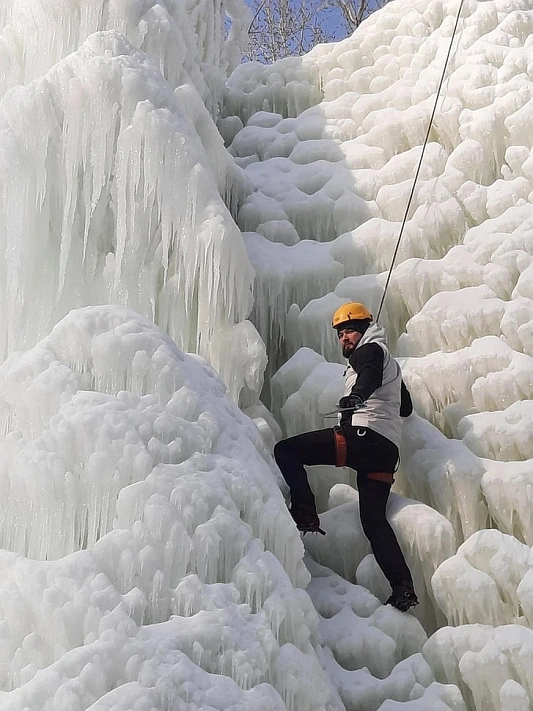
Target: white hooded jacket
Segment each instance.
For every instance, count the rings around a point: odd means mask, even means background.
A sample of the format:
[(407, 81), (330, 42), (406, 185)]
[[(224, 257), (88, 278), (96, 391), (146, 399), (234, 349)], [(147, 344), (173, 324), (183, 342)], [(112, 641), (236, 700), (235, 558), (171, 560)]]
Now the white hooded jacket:
[[(382, 435), (399, 447), (401, 436), (401, 421), (400, 412), (402, 376), (400, 367), (388, 350), (384, 329), (374, 322), (363, 335), (356, 347), (354, 353), (365, 344), (374, 343), (381, 347), (384, 353), (382, 384), (367, 399), (364, 407), (354, 412), (351, 418), (351, 425), (357, 427), (366, 427)], [(349, 363), (345, 372), (345, 384), (344, 395), (350, 395), (353, 388), (356, 384), (358, 375), (350, 363)]]

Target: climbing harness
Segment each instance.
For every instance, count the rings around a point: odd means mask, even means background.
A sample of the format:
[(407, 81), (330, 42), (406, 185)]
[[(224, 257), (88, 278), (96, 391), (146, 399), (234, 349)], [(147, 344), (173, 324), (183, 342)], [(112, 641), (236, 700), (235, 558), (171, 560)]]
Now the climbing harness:
[[(333, 427), (334, 436), (335, 454), (335, 467), (343, 467), (347, 465), (347, 442), (346, 437), (340, 426)], [(392, 485), (394, 482), (394, 477), (392, 473), (384, 472), (375, 471), (367, 473), (367, 479), (381, 482)]]
[(444, 83), (447, 69), (464, 1), (465, 0), (461, 0), (456, 17), (454, 27), (452, 33), (448, 50), (441, 77), (438, 87), (432, 112), (429, 121), (426, 133), (410, 193), (401, 226), (400, 231), (391, 262), (376, 318), (378, 322), (384, 302), (402, 237), (404, 231), (414, 195), (416, 185), (420, 172), (425, 151), (429, 138), (433, 122), (435, 116), (442, 87)]

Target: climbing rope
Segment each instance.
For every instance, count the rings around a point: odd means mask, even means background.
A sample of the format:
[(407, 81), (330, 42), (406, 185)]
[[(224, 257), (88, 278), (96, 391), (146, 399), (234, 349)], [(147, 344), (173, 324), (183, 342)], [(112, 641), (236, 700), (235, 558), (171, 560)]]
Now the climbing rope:
[(459, 6), (454, 25), (447, 54), (437, 92), (432, 112), (429, 121), (426, 133), (414, 178), (400, 230), (393, 255), (377, 315), (375, 320), (378, 321), (380, 316), (396, 259), (401, 241), (407, 221), (417, 182), (420, 172), (425, 151), (438, 105), (442, 87), (444, 83), (447, 69), (464, 1), (465, 0), (461, 0)]

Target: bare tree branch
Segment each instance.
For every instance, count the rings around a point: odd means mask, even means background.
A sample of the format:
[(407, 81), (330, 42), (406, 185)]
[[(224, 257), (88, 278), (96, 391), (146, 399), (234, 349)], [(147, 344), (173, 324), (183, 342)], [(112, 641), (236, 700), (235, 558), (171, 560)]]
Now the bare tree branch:
[(269, 63), (286, 56), (297, 55), (307, 52), (317, 43), (331, 41), (335, 38), (332, 30), (327, 29), (327, 20), (333, 9), (332, 0), (252, 0), (251, 5), (254, 15), (249, 30), (249, 47), (246, 55), (249, 59)]
[[(249, 28), (249, 47), (245, 54), (248, 59), (268, 63), (287, 56), (306, 53), (316, 44), (340, 39), (352, 33), (372, 12), (386, 4), (387, 0), (250, 0), (250, 5), (255, 14)], [(342, 31), (334, 29), (333, 19), (338, 19), (342, 24)]]
[(363, 20), (376, 10), (384, 6), (388, 0), (330, 0), (332, 6), (338, 8), (341, 12), (346, 32), (350, 34), (361, 24)]

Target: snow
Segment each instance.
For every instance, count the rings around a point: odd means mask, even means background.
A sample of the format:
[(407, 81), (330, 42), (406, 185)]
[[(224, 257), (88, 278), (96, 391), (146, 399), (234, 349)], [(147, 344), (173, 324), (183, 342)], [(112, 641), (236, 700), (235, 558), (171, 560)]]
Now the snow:
[[(533, 706), (532, 666), (533, 624), (533, 122), (533, 19), (530, 0), (465, 0), (410, 212), (404, 214), (460, 3), (456, 0), (396, 0), (372, 15), (352, 37), (267, 66), (239, 62), (251, 13), (240, 0), (4, 0), (0, 5), (0, 564), (0, 711), (245, 711), (525, 711)], [(271, 454), (278, 438), (326, 426), (342, 392), (343, 360), (330, 322), (333, 311), (347, 300), (363, 301), (377, 317), (403, 218), (406, 223), (380, 316), (417, 409), (403, 424), (401, 461), (387, 513), (413, 573), (420, 606), (405, 615), (384, 604), (390, 592), (359, 525), (355, 473), (347, 468), (314, 467), (309, 472), (326, 537), (299, 536), (287, 509), (287, 490)]]

